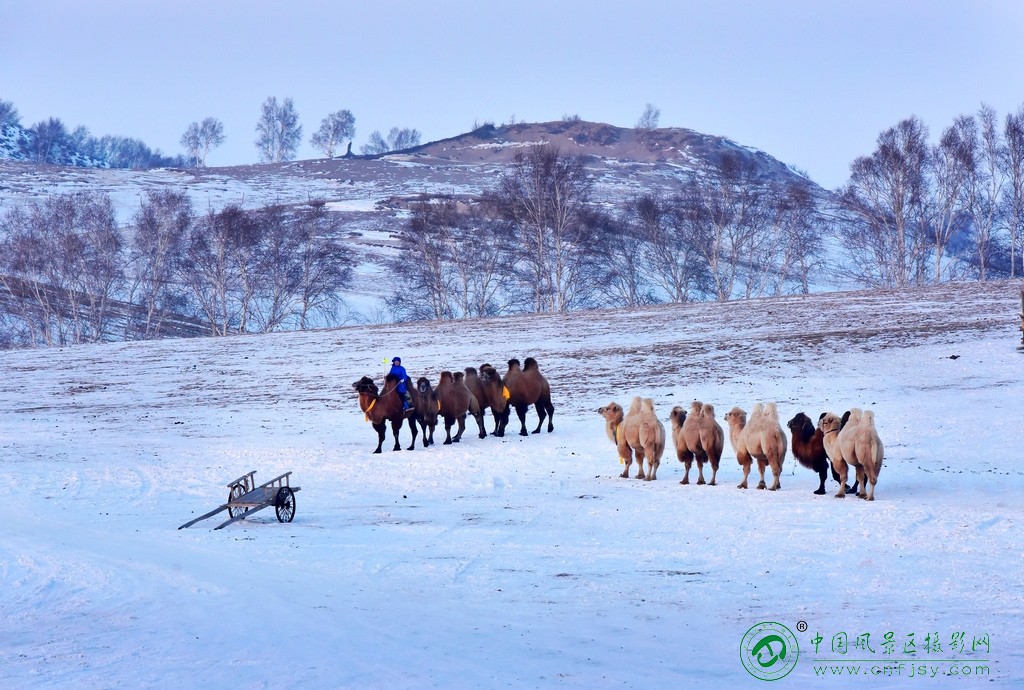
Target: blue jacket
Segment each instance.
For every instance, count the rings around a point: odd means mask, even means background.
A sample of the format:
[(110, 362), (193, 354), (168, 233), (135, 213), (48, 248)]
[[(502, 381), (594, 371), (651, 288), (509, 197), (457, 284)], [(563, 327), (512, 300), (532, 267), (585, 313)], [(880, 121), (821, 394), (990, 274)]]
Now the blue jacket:
[(392, 364), (389, 374), (397, 376), (399, 380), (397, 390), (400, 395), (405, 396), (407, 391), (406, 386), (406, 382), (408, 375), (404, 367), (399, 364)]

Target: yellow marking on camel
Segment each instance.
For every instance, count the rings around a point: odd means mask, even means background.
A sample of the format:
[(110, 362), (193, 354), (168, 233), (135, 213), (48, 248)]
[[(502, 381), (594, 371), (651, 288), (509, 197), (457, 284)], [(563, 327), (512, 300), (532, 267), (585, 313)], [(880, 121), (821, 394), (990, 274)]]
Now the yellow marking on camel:
[[(615, 435), (616, 443), (621, 443), (623, 431), (622, 430), (622, 426), (618, 425), (615, 429)], [(623, 466), (625, 463), (625, 458), (619, 455), (619, 463)]]
[(441, 402), (439, 399), (437, 402), (437, 407), (439, 413), (441, 410)]
[(510, 399), (511, 395), (507, 387), (503, 386), (502, 393), (503, 396), (506, 400)]
[(374, 399), (365, 410), (365, 419), (368, 423), (370, 420), (369, 413), (375, 405), (378, 400)]

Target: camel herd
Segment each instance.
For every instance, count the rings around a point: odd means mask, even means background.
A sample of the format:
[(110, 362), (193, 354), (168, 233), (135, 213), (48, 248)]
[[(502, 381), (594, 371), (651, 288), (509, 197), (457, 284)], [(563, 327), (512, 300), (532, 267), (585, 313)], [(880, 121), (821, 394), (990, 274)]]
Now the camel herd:
[[(874, 501), (874, 492), (884, 455), (883, 445), (876, 431), (873, 411), (853, 408), (841, 417), (831, 412), (822, 413), (816, 426), (802, 411), (787, 423), (792, 436), (792, 453), (799, 463), (819, 473), (820, 485), (815, 494), (824, 494), (828, 469), (840, 486), (836, 496), (842, 499), (849, 491), (869, 501)], [(734, 407), (724, 415), (729, 429), (729, 440), (744, 474), (738, 488), (748, 489), (748, 478), (755, 459), (759, 473), (758, 489), (778, 490), (788, 442), (780, 424), (776, 403), (756, 403), (749, 416), (742, 408)], [(664, 427), (658, 419), (651, 399), (634, 397), (628, 413), (614, 401), (596, 410), (605, 420), (607, 434), (617, 449), (619, 460), (626, 466), (621, 476), (628, 479), (634, 455), (638, 466), (636, 479), (654, 480), (666, 444)], [(669, 416), (677, 457), (686, 470), (680, 484), (688, 484), (692, 462), (697, 461), (698, 484), (706, 484), (702, 466), (709, 463), (712, 473), (709, 485), (715, 485), (724, 445), (724, 430), (716, 420), (713, 405), (694, 400), (688, 412), (679, 406), (674, 407)], [(855, 467), (856, 483), (852, 489), (846, 484), (850, 466)], [(768, 486), (765, 476), (766, 468), (772, 471), (772, 482)]]
[[(534, 358), (528, 356), (522, 364), (518, 359), (508, 360), (506, 373), (502, 376), (491, 364), (483, 364), (478, 368), (466, 367), (464, 371), (442, 371), (435, 387), (427, 377), (420, 377), (414, 387), (409, 379), (405, 384), (413, 403), (411, 408), (403, 410), (402, 397), (397, 391), (400, 382), (396, 376), (388, 373), (381, 390), (368, 375), (351, 384), (358, 395), (358, 406), (379, 436), (375, 453), (381, 453), (389, 423), (394, 437), (394, 450), (402, 450), (399, 436), (403, 423), (407, 422), (412, 440), (407, 450), (414, 450), (419, 432), (418, 425), (422, 431), (422, 446), (426, 448), (434, 443), (433, 437), (436, 426), (443, 420), (446, 436), (444, 444), (458, 443), (464, 434), (467, 416), (472, 416), (477, 423), (479, 439), (487, 438), (484, 415), (487, 408), (492, 411), (494, 421), (493, 436), (503, 437), (511, 411), (515, 410), (521, 424), (520, 436), (528, 436), (525, 416), (530, 405), (534, 405), (538, 415), (538, 423), (533, 433), (539, 433), (547, 419), (547, 431), (552, 433), (554, 408), (549, 385)], [(452, 427), (458, 427), (453, 436)]]
[[(406, 422), (412, 437), (408, 450), (414, 449), (421, 428), (423, 448), (432, 445), (435, 428), (443, 419), (446, 445), (460, 442), (469, 415), (476, 421), (479, 439), (486, 438), (485, 411), (491, 409), (494, 436), (503, 437), (513, 408), (520, 420), (520, 436), (528, 436), (525, 413), (533, 404), (539, 420), (533, 434), (540, 433), (546, 420), (548, 433), (554, 431), (550, 385), (533, 357), (509, 360), (503, 376), (490, 363), (457, 371), (442, 371), (435, 387), (426, 376), (405, 384), (413, 402), (411, 409), (404, 409), (397, 376), (387, 374), (382, 389), (367, 375), (352, 384), (358, 395), (358, 406), (379, 436), (375, 453), (381, 453), (389, 423), (394, 437), (394, 450), (402, 450), (398, 435)], [(788, 422), (792, 441), (792, 454), (800, 464), (819, 474), (820, 484), (815, 494), (824, 494), (828, 473), (839, 483), (838, 498), (853, 493), (872, 502), (885, 451), (876, 431), (873, 411), (854, 408), (840, 416), (828, 411), (820, 415), (816, 425), (801, 411)], [(748, 489), (748, 477), (756, 459), (759, 478), (757, 489), (780, 490), (782, 467), (789, 445), (780, 422), (776, 403), (756, 403), (749, 414), (738, 406), (725, 413), (729, 440), (744, 475), (737, 488)], [(625, 467), (620, 477), (629, 478), (634, 457), (637, 464), (636, 479), (655, 480), (666, 445), (666, 431), (650, 398), (634, 397), (628, 411), (614, 401), (596, 410), (605, 420), (606, 432)], [(725, 442), (724, 428), (716, 421), (714, 405), (693, 400), (688, 411), (677, 405), (668, 416), (677, 457), (686, 469), (681, 484), (689, 484), (692, 465), (697, 462), (697, 485), (715, 485)], [(850, 467), (855, 468), (856, 482), (852, 488), (847, 485)], [(704, 464), (711, 466), (710, 482), (705, 480)], [(765, 475), (770, 468), (772, 474), (770, 486)]]

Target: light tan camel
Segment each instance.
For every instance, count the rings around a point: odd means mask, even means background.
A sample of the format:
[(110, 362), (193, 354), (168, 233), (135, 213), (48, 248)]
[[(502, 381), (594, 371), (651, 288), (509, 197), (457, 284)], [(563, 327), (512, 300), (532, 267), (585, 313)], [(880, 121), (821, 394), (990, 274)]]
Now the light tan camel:
[[(762, 404), (757, 403), (748, 418), (741, 408), (735, 407), (725, 416), (730, 428), (730, 440), (737, 455), (738, 461), (744, 470), (744, 477), (738, 488), (747, 488), (747, 482), (752, 460), (757, 460), (760, 479), (757, 489), (778, 490), (781, 486), (780, 478), (784, 459), (787, 449), (787, 441), (780, 424), (775, 403)], [(768, 488), (764, 477), (766, 467), (770, 467), (773, 474), (773, 484)]]
[(670, 414), (672, 433), (678, 459), (685, 464), (684, 477), (680, 484), (689, 484), (689, 474), (693, 461), (696, 460), (698, 469), (698, 486), (707, 483), (703, 476), (703, 466), (705, 462), (711, 463), (712, 473), (710, 485), (716, 485), (719, 466), (724, 444), (724, 433), (722, 427), (715, 421), (713, 405), (694, 400), (689, 414), (677, 405)]
[(842, 486), (837, 496), (842, 497), (845, 493), (845, 485), (847, 477), (847, 466), (855, 466), (859, 491), (857, 496), (870, 501), (874, 501), (874, 490), (884, 457), (884, 448), (875, 428), (873, 412), (852, 408), (849, 420), (838, 434), (838, 443), (841, 449), (842, 466), (838, 469)]
[[(665, 446), (665, 431), (654, 410), (652, 400), (635, 397), (627, 414), (623, 415), (623, 408), (615, 402), (598, 409), (598, 413), (606, 419), (606, 432), (617, 448), (620, 460), (624, 462), (625, 468), (620, 477), (628, 478), (634, 454), (638, 465), (636, 479), (656, 480), (656, 474)], [(647, 470), (645, 474), (644, 463), (645, 456), (647, 460)]]

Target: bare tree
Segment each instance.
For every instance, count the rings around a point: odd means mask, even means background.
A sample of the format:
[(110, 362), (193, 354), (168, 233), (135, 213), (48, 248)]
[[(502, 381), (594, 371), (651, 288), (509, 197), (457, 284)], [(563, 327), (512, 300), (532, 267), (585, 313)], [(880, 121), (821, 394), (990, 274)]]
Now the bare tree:
[(703, 198), (691, 188), (689, 194), (684, 193), (672, 198), (664, 198), (648, 193), (626, 203), (626, 212), (630, 225), (638, 237), (643, 240), (640, 250), (644, 275), (662, 290), (670, 302), (677, 303), (689, 302), (699, 293), (707, 288), (707, 263), (699, 248), (701, 221), (707, 216), (700, 206), (686, 206), (686, 200), (697, 201)]
[(344, 140), (353, 138), (355, 131), (355, 118), (349, 110), (341, 110), (332, 113), (322, 120), (319, 130), (312, 135), (310, 142), (313, 147), (323, 152), (326, 157), (333, 159), (335, 155), (335, 150)]
[(181, 270), (186, 240), (195, 217), (188, 195), (179, 192), (152, 190), (147, 193), (135, 215), (127, 265), (128, 287), (126, 300), (141, 307), (138, 317), (127, 324), (126, 337), (155, 338), (164, 334), (164, 322), (175, 314), (183, 314), (186, 310), (186, 298), (177, 279)]
[(232, 235), (229, 218), (243, 213), (238, 207), (230, 206), (219, 213), (212, 210), (192, 226), (187, 241), (182, 276), (192, 295), (195, 305), (202, 317), (209, 325), (211, 334), (221, 336), (230, 334), (238, 329), (238, 304), (235, 298), (238, 280), (237, 275), (233, 270), (231, 253)]
[(279, 105), (276, 97), (268, 97), (261, 107), (261, 115), (256, 126), (257, 137), (256, 144), (261, 162), (281, 162), (291, 160), (295, 157), (298, 146), (301, 141), (302, 128), (291, 98), (287, 97)]
[(975, 143), (977, 159), (977, 167), (968, 174), (967, 183), (968, 187), (966, 206), (972, 217), (972, 226), (977, 254), (979, 277), (982, 282), (987, 279), (989, 256), (992, 247), (993, 233), (998, 217), (999, 199), (1003, 184), (1001, 161), (1004, 157), (1002, 144), (999, 135), (996, 113), (990, 106), (982, 105), (977, 115), (979, 136)]
[(26, 211), (16, 210), (6, 216), (4, 223), (4, 268), (2, 280), (7, 293), (25, 303), (17, 308), (30, 344), (62, 345), (103, 340), (109, 337), (112, 314), (109, 304), (122, 288), (121, 236), (116, 224), (109, 195), (94, 193), (53, 196), (41, 203), (31, 203)]
[(500, 215), (513, 226), (518, 244), (517, 264), (521, 283), (530, 293), (533, 311), (563, 313), (586, 304), (591, 297), (595, 282), (595, 256), (588, 250), (592, 243), (592, 230), (582, 221), (592, 186), (579, 157), (563, 156), (554, 146), (537, 146), (527, 154), (517, 153), (509, 170), (501, 176), (497, 189), (491, 196)]
[(1022, 275), (1024, 275), (1024, 247), (1021, 242), (1024, 238), (1024, 106), (1021, 106), (1016, 114), (1012, 113), (1007, 115), (1004, 128), (1005, 154), (1003, 158), (1003, 173), (1007, 181), (1006, 202), (1006, 218), (1010, 233), (1011, 269), (1011, 277), (1015, 277), (1016, 255), (1020, 250)]
[(639, 234), (627, 211), (614, 216), (605, 212), (593, 211), (588, 213), (585, 222), (595, 230), (595, 250), (598, 254), (603, 268), (600, 278), (601, 304), (612, 307), (633, 307), (657, 302), (645, 270), (644, 250), (647, 243)]
[(215, 118), (207, 116), (199, 126), (198, 139), (199, 143), (198, 152), (198, 167), (206, 167), (206, 159), (210, 150), (224, 143), (225, 139), (223, 131), (223, 124)]
[(825, 250), (822, 223), (818, 215), (815, 201), (806, 186), (798, 184), (789, 184), (777, 198), (775, 208), (776, 218), (775, 222), (780, 232), (775, 243), (781, 246), (781, 252), (776, 249), (778, 282), (775, 287), (776, 294), (784, 293), (786, 282), (794, 282), (801, 294), (808, 294), (810, 290), (811, 276), (823, 267)]
[(62, 121), (56, 118), (49, 118), (34, 125), (30, 130), (33, 136), (33, 157), (36, 162), (47, 163), (61, 163), (68, 137), (67, 131)]
[(660, 109), (650, 103), (647, 103), (643, 112), (634, 127), (639, 131), (647, 131), (655, 129), (658, 127), (660, 116)]
[(421, 136), (417, 129), (400, 129), (394, 126), (389, 132), (386, 140), (377, 129), (371, 133), (368, 144), (362, 146), (361, 150), (364, 155), (381, 155), (393, 151), (398, 151), (414, 147), (419, 145)]
[(0, 100), (0, 129), (5, 125), (12, 125), (16, 126), (20, 124), (20, 117), (18, 112), (13, 103), (8, 101)]
[(976, 122), (972, 116), (960, 116), (943, 133), (938, 144), (932, 149), (930, 157), (933, 183), (930, 188), (931, 196), (928, 202), (930, 212), (934, 251), (934, 283), (941, 282), (944, 269), (944, 259), (948, 246), (958, 232), (962, 232), (968, 224), (968, 216), (960, 207), (966, 191), (968, 172), (976, 166), (975, 156)]
[(884, 287), (903, 287), (923, 281), (927, 253), (928, 219), (924, 203), (927, 196), (926, 166), (928, 161), (927, 128), (917, 117), (911, 117), (880, 133), (876, 151), (869, 156), (858, 158), (851, 166), (851, 178), (842, 191), (841, 204), (849, 218), (843, 237), (850, 263), (849, 270), (853, 277), (871, 286)]
[(296, 257), (299, 271), (298, 298), (298, 327), (303, 330), (310, 327), (312, 318), (316, 316), (331, 317), (341, 302), (340, 292), (351, 282), (354, 262), (350, 251), (335, 240), (339, 231), (337, 216), (328, 212), (325, 204), (318, 201), (299, 211), (295, 226), (297, 237)]

